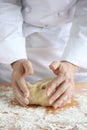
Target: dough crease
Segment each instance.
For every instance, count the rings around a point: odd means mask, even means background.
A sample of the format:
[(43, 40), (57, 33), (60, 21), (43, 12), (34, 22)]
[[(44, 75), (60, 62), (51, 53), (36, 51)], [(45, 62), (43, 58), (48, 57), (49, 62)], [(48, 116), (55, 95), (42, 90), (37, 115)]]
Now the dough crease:
[(27, 81), (27, 85), (29, 89), (30, 93), (29, 100), (29, 104), (32, 105), (48, 106), (52, 106), (48, 103), (48, 98), (49, 98), (46, 94), (46, 89), (48, 85), (52, 80), (52, 78), (47, 79), (41, 80), (33, 84), (32, 84), (28, 82)]

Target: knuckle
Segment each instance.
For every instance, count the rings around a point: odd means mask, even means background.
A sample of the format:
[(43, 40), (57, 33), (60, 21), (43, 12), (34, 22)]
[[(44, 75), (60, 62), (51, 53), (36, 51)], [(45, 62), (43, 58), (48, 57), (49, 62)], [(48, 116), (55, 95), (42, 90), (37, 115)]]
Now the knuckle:
[(64, 90), (62, 87), (59, 91), (58, 89), (58, 95), (59, 95), (63, 94)]
[(66, 95), (63, 100), (64, 102), (68, 100), (69, 99), (69, 95)]
[(22, 62), (28, 66), (32, 63), (28, 60), (25, 60)]
[(22, 81), (22, 79), (20, 77), (18, 80), (19, 84), (23, 84)]
[(53, 88), (54, 85), (53, 80), (48, 86), (48, 88), (49, 90)]
[(53, 98), (55, 101), (59, 96), (59, 94), (56, 93)]
[(59, 101), (58, 104), (60, 107), (63, 103), (63, 101)]
[(23, 88), (23, 92), (26, 93), (27, 93), (27, 89), (25, 88)]
[(31, 63), (28, 59), (27, 63), (31, 65)]
[(53, 87), (57, 85), (58, 79), (58, 77), (56, 77), (52, 82), (51, 84)]
[(16, 95), (19, 100), (22, 100), (22, 97), (19, 93)]
[(28, 65), (28, 61), (26, 59), (24, 62), (25, 65)]
[(60, 84), (59, 91), (61, 91), (65, 90), (65, 89), (67, 86), (68, 85), (63, 82), (64, 83)]
[(19, 104), (23, 106), (24, 105), (20, 99), (18, 98), (15, 99), (19, 102)]

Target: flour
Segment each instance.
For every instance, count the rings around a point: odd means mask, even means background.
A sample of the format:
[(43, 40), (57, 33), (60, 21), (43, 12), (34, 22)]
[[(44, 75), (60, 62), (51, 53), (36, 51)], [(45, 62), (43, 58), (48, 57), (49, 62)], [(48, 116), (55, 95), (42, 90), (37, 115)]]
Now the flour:
[[(78, 103), (78, 105), (75, 105), (64, 108), (58, 109), (54, 111), (52, 109), (40, 107), (22, 107), (15, 102), (14, 97), (12, 92), (12, 88), (10, 87), (1, 86), (0, 89), (0, 130), (87, 130), (87, 97), (86, 92), (81, 91), (81, 93), (77, 93), (75, 96), (75, 99)], [(87, 91), (87, 87), (86, 86), (85, 91)], [(83, 89), (84, 91), (84, 88)], [(48, 109), (50, 110), (47, 110)]]

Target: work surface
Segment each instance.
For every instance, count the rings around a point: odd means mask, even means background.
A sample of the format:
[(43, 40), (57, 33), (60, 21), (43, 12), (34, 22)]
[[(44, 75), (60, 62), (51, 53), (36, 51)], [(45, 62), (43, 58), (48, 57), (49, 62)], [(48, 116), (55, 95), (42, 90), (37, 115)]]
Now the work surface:
[(53, 109), (48, 107), (49, 108), (45, 108), (37, 106), (29, 106), (25, 108), (19, 105), (15, 100), (12, 92), (12, 88), (7, 85), (0, 85), (0, 130), (87, 130), (87, 84), (78, 84), (80, 85), (76, 86), (76, 90), (75, 94), (70, 103), (69, 103), (63, 107), (56, 110)]

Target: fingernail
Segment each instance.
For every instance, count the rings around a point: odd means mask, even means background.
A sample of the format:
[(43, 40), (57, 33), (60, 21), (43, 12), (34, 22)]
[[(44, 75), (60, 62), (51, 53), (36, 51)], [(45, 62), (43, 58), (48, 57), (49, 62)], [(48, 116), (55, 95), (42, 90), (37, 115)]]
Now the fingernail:
[(47, 96), (50, 96), (50, 91), (47, 91)]
[(47, 96), (50, 96), (50, 94), (51, 93), (47, 92)]
[(56, 105), (52, 106), (56, 109), (58, 106)]
[(57, 107), (61, 107), (62, 103), (63, 102), (59, 102), (58, 105), (54, 105), (55, 110)]
[(52, 100), (49, 100), (49, 104), (52, 104)]
[(62, 102), (61, 102), (58, 104), (59, 108), (62, 104)]
[(54, 107), (55, 109), (61, 106), (62, 105), (54, 105)]
[(25, 99), (25, 104), (28, 105), (29, 103), (28, 99), (26, 97)]

